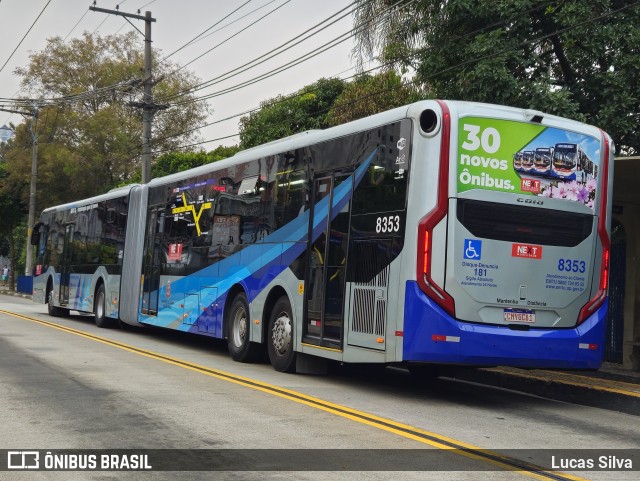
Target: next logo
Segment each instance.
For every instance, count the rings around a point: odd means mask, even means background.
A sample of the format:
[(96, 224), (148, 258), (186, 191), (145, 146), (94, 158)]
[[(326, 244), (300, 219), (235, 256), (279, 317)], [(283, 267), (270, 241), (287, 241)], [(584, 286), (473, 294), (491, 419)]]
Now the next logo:
[(518, 244), (512, 244), (512, 257), (516, 257), (536, 259), (541, 259), (543, 247), (538, 245), (521, 244), (517, 243)]

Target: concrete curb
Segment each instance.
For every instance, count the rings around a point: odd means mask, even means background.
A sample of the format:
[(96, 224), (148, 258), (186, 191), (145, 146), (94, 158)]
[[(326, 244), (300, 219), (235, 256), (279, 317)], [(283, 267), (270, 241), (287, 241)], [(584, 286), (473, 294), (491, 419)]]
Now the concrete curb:
[(489, 385), (565, 402), (623, 412), (634, 415), (640, 415), (640, 385), (625, 382), (621, 383), (598, 377), (589, 377), (582, 374), (577, 374), (562, 372), (561, 376), (553, 371), (534, 370), (536, 371), (517, 370), (510, 368), (487, 368), (481, 369), (455, 370), (449, 377), (466, 381)]
[(21, 293), (7, 289), (4, 289), (0, 290), (0, 295), (3, 295), (15, 297), (19, 297), (27, 299), (31, 299), (33, 295), (29, 294)]

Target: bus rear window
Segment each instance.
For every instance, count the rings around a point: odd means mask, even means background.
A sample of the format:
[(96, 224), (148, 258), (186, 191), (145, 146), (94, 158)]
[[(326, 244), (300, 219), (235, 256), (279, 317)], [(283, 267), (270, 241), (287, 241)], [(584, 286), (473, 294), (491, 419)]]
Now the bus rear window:
[(589, 236), (593, 229), (593, 216), (584, 214), (532, 207), (480, 201), (465, 199), (458, 199), (457, 208), (457, 217), (459, 222), (476, 237), (511, 242), (520, 242), (547, 245), (573, 247), (579, 244)]

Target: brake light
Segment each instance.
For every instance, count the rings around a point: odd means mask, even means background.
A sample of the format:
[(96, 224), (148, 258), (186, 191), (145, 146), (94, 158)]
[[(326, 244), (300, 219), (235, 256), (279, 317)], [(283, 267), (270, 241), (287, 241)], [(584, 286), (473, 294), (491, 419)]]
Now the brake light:
[(609, 246), (603, 247), (603, 252), (601, 264), (601, 269), (600, 280), (596, 294), (588, 303), (584, 305), (579, 314), (577, 324), (578, 325), (582, 323), (600, 307), (606, 298), (607, 294), (609, 275), (609, 259), (610, 253)]
[(448, 313), (455, 318), (455, 304), (453, 298), (433, 280), (431, 276), (432, 258), (432, 248), (433, 226), (429, 221), (434, 219), (427, 216), (420, 225), (420, 229), (424, 229), (421, 236), (422, 242), (419, 242), (419, 252), (422, 256), (422, 262), (418, 263), (419, 267), (418, 277), (418, 283), (422, 291), (426, 294)]
[(438, 182), (437, 206), (420, 221), (418, 232), (418, 266), (417, 279), (419, 287), (426, 294), (449, 314), (455, 318), (455, 304), (453, 298), (441, 287), (434, 282), (431, 276), (432, 262), (433, 230), (446, 216), (448, 208), (449, 155), (450, 145), (450, 133), (451, 115), (446, 103), (439, 101), (443, 115), (440, 160), (440, 170)]
[(423, 257), (424, 255), (423, 273), (431, 272), (430, 271), (430, 264), (429, 266), (430, 258), (430, 233), (427, 231), (425, 231), (424, 236), (424, 248)]
[(602, 174), (602, 187), (600, 195), (600, 207), (598, 221), (598, 234), (602, 248), (602, 254), (600, 272), (600, 280), (598, 285), (598, 289), (594, 297), (586, 304), (582, 308), (578, 316), (577, 325), (581, 324), (601, 306), (607, 297), (608, 293), (610, 253), (610, 239), (606, 227), (607, 222), (608, 188), (609, 141), (603, 132), (604, 156)]
[(609, 273), (609, 262), (610, 252), (608, 249), (603, 252), (603, 264), (601, 272), (600, 289), (606, 291), (608, 287)]

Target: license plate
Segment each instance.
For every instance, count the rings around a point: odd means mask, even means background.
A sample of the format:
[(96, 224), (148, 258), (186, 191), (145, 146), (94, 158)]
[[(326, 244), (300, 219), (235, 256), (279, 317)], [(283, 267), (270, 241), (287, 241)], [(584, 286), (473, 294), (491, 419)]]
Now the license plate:
[(535, 323), (535, 311), (526, 309), (504, 309), (504, 313), (503, 317), (505, 322), (516, 322)]

